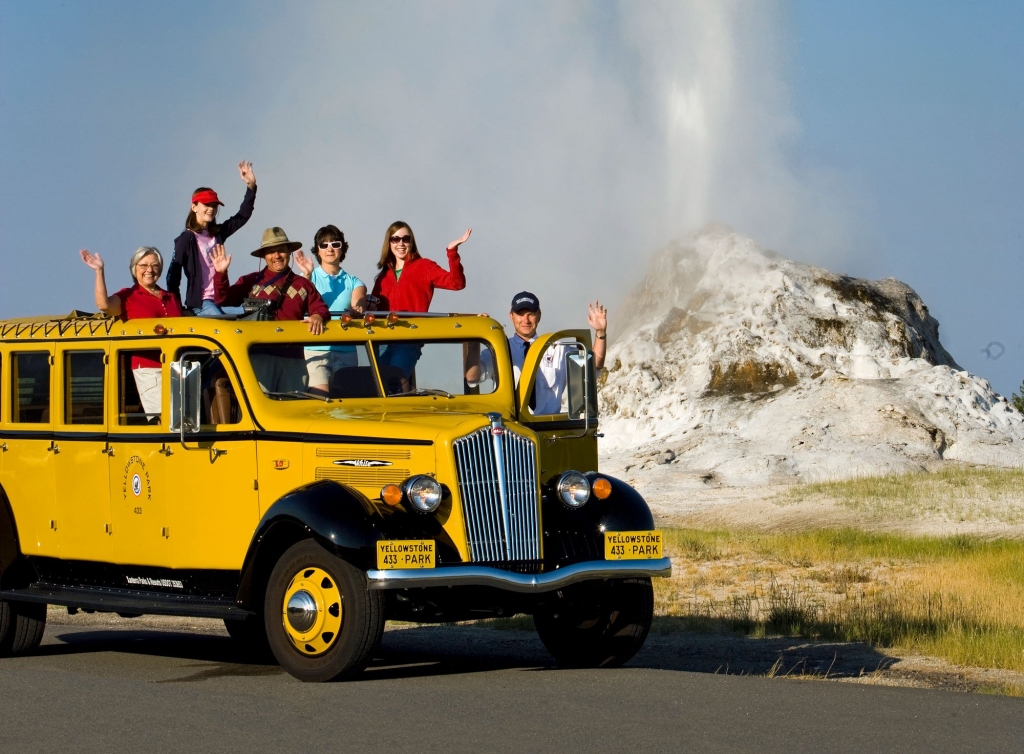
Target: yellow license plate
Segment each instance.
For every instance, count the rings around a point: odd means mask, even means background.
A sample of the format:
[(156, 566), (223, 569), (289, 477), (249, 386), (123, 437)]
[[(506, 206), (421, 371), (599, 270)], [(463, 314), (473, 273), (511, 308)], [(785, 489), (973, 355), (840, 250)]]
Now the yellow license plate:
[(605, 532), (605, 559), (609, 560), (640, 559), (659, 559), (663, 557), (663, 538), (661, 530), (648, 531)]
[(377, 566), (379, 570), (435, 568), (435, 540), (391, 540), (391, 541), (377, 541)]

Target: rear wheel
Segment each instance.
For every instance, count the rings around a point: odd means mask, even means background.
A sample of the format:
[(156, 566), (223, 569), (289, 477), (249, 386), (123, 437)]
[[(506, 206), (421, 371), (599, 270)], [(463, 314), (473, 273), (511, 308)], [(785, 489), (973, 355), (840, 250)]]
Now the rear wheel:
[(30, 652), (34, 650), (40, 645), (45, 628), (47, 605), (39, 603), (13, 602), (0, 600), (0, 657)]
[(381, 593), (368, 591), (365, 573), (326, 550), (312, 540), (306, 540), (288, 548), (272, 571), (266, 593), (264, 615), (266, 633), (273, 655), (288, 672), (303, 681), (320, 682), (350, 678), (364, 669), (381, 640), (384, 626), (384, 601)]
[(539, 637), (561, 667), (611, 667), (620, 665), (633, 657), (645, 642), (653, 617), (653, 591), (649, 577), (577, 584), (558, 592), (556, 598), (536, 611), (534, 617)]

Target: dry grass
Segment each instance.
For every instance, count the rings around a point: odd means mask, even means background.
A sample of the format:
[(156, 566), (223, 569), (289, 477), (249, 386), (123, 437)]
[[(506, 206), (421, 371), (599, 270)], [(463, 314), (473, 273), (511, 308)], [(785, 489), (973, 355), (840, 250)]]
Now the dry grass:
[(1013, 540), (988, 541), (969, 537), (915, 537), (848, 530), (827, 530), (777, 534), (757, 532), (668, 529), (665, 544), (674, 564), (673, 578), (655, 580), (656, 608), (660, 615), (682, 618), (686, 628), (705, 631), (734, 631), (758, 637), (769, 634), (856, 641), (940, 657), (960, 665), (1024, 671), (1024, 542)]
[(776, 496), (775, 502), (781, 505), (828, 500), (873, 519), (912, 520), (925, 516), (942, 518), (954, 522), (993, 520), (1011, 524), (1024, 524), (1024, 508), (1019, 503), (1024, 497), (1024, 468), (983, 468), (949, 465), (939, 471), (857, 478), (838, 481), (827, 481), (796, 486)]

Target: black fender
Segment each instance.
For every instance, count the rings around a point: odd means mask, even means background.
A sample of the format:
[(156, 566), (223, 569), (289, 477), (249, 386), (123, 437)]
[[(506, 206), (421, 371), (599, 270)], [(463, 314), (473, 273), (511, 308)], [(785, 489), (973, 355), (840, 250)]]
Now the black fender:
[(16, 521), (5, 491), (0, 485), (0, 588), (9, 589), (25, 587), (34, 579), (34, 572), (21, 552)]
[(274, 564), (286, 549), (302, 539), (313, 538), (325, 548), (363, 570), (373, 567), (376, 557), (376, 542), (382, 538), (381, 531), (384, 517), (365, 496), (354, 490), (332, 481), (324, 480), (302, 486), (284, 495), (267, 510), (258, 525), (243, 563), (236, 601), (240, 607), (259, 610), (262, 606), (249, 604), (259, 599)]
[(581, 509), (570, 510), (559, 500), (553, 484), (542, 489), (543, 521), (545, 544), (545, 560), (571, 562), (604, 558), (604, 531), (647, 531), (655, 528), (653, 515), (644, 498), (628, 483), (598, 472), (586, 472), (591, 484), (598, 477), (609, 480), (613, 489), (608, 498), (601, 500), (593, 495)]

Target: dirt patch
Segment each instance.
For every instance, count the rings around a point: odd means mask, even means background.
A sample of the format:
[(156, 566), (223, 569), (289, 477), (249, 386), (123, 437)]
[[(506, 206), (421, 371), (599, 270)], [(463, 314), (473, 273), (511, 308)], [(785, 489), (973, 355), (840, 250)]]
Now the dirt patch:
[(705, 392), (706, 395), (740, 395), (754, 393), (767, 393), (778, 387), (791, 387), (797, 384), (797, 376), (793, 370), (786, 366), (776, 363), (748, 360), (731, 363), (723, 369), (720, 364), (713, 364), (711, 368), (711, 377)]

